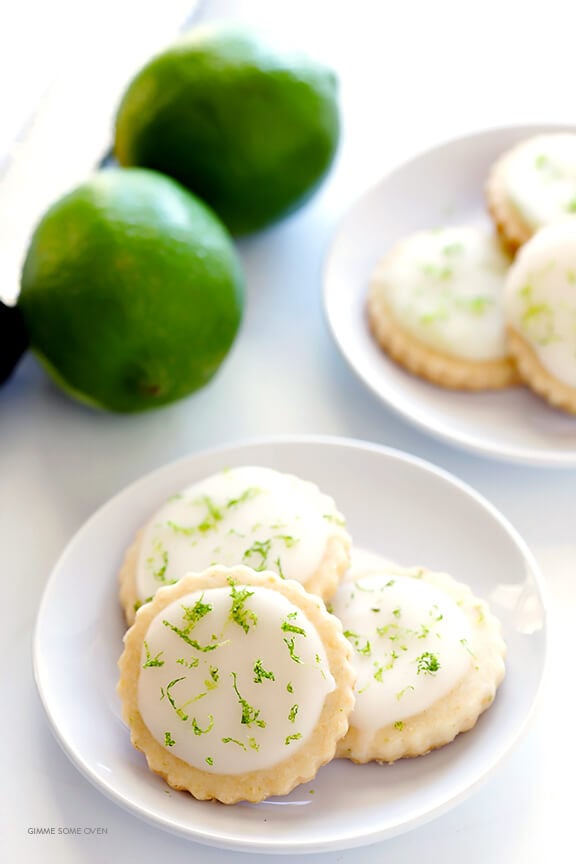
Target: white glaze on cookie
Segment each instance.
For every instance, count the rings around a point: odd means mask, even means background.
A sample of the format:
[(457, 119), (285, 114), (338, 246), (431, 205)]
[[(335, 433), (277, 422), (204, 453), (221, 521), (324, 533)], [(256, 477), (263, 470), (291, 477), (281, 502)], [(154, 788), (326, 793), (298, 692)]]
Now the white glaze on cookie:
[(344, 525), (344, 520), (335, 507), (333, 500), (312, 484), (268, 468), (245, 466), (224, 471), (191, 486), (169, 499), (154, 516), (144, 531), (138, 563), (136, 584), (139, 602), (143, 602), (153, 596), (159, 587), (177, 581), (187, 572), (199, 572), (216, 563), (228, 566), (243, 564), (257, 570), (272, 570), (285, 578), (294, 579), (305, 585), (317, 569), (324, 555), (328, 538), (333, 534), (335, 525)]
[(273, 767), (296, 752), (309, 738), (320, 716), (326, 697), (335, 687), (321, 639), (305, 615), (283, 595), (270, 589), (231, 583), (229, 587), (194, 592), (170, 604), (151, 623), (143, 645), (138, 690), (138, 708), (146, 725), (155, 739), (174, 755), (196, 768), (214, 773), (237, 774)]
[(559, 133), (539, 136), (525, 142), (507, 157), (502, 171), (499, 175), (499, 180), (509, 201), (524, 221), (534, 230), (576, 212), (576, 134)]
[(504, 277), (510, 262), (491, 233), (476, 227), (456, 227), (433, 231), (421, 232), (404, 239), (378, 266), (372, 280), (372, 292), (381, 292), (397, 323), (421, 343), (451, 356), (480, 361), (504, 358), (507, 354), (505, 342), (505, 330), (501, 299)]
[(468, 643), (471, 634), (469, 622), (457, 605), (447, 594), (418, 578), (418, 571), (403, 571), (393, 565), (370, 568), (340, 586), (332, 604), (333, 612), (342, 622), (344, 633), (355, 649), (353, 662), (358, 676), (356, 684), (357, 701), (350, 721), (352, 726), (370, 735), (380, 728), (390, 724), (398, 723), (427, 709), (451, 691), (469, 670), (473, 661)]
[(509, 323), (534, 350), (542, 365), (551, 375), (568, 386), (576, 388), (576, 216), (543, 228), (521, 249), (508, 275), (505, 292), (505, 306)]

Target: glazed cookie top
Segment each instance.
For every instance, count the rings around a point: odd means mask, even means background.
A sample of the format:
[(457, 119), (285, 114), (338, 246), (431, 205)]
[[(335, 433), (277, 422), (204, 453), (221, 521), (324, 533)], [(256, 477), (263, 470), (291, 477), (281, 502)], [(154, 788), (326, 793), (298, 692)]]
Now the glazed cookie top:
[(497, 179), (511, 204), (523, 219), (533, 230), (576, 212), (576, 134), (560, 133), (538, 136), (523, 142), (506, 156)]
[(200, 571), (216, 563), (228, 566), (242, 564), (257, 570), (271, 570), (283, 577), (306, 584), (321, 564), (329, 537), (344, 526), (344, 519), (337, 511), (333, 500), (313, 484), (268, 468), (245, 466), (223, 471), (188, 487), (168, 500), (157, 512), (144, 529), (138, 562), (136, 584), (139, 602), (147, 601), (163, 585), (172, 584), (189, 571)]
[(421, 342), (438, 351), (461, 358), (480, 361), (506, 357), (505, 330), (501, 299), (504, 279), (510, 261), (489, 231), (469, 226), (416, 233), (400, 242), (379, 264), (372, 279), (371, 290), (373, 295), (381, 294), (399, 325)]
[(509, 323), (531, 346), (545, 369), (559, 380), (571, 387), (576, 387), (576, 216), (540, 229), (522, 248), (508, 274), (505, 292), (505, 305)]
[(327, 695), (336, 688), (321, 638), (305, 614), (284, 595), (267, 587), (243, 585), (230, 578), (228, 585), (189, 593), (168, 605), (152, 619), (143, 642), (138, 687), (138, 709), (152, 736), (166, 749), (196, 769), (221, 774), (239, 774), (269, 768), (291, 756), (308, 741), (318, 721)]
[(473, 661), (469, 645), (471, 633), (469, 621), (454, 600), (442, 590), (422, 580), (422, 571), (404, 569), (385, 563), (341, 584), (333, 601), (333, 612), (342, 622), (344, 633), (355, 648), (353, 660), (357, 675), (356, 704), (351, 717), (351, 725), (366, 732), (373, 732), (390, 724), (402, 725), (402, 721), (424, 711), (452, 690), (469, 670)]

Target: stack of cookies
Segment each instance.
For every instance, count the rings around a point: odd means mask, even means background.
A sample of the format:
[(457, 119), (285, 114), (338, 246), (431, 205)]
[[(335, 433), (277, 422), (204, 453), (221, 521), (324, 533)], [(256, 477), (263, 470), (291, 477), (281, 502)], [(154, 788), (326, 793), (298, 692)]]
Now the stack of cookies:
[(128, 623), (118, 688), (133, 745), (144, 753), (150, 768), (174, 788), (189, 791), (194, 797), (232, 803), (285, 794), (314, 776), (320, 767), (337, 756), (356, 762), (393, 762), (403, 757), (422, 755), (453, 740), (461, 732), (470, 729), (493, 700), (504, 673), (504, 647), (499, 624), (483, 601), (452, 577), (420, 568), (406, 569), (354, 549), (344, 519), (332, 498), (307, 481), (263, 467), (243, 466), (220, 472), (176, 493), (153, 514), (127, 551), (120, 575), (120, 599)]
[(487, 182), (487, 201), (494, 228), (466, 225), (419, 232), (401, 241), (378, 263), (370, 283), (367, 305), (369, 326), (379, 345), (398, 363), (411, 372), (443, 387), (473, 391), (503, 388), (523, 382), (553, 405), (576, 414), (576, 134), (558, 133), (533, 137), (504, 154), (493, 167)]

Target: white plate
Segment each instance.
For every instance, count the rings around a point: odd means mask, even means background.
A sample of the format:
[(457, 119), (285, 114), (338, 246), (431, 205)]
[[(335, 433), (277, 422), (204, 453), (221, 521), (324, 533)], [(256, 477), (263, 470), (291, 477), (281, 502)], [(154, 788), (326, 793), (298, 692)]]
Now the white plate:
[[(199, 842), (230, 849), (290, 853), (344, 848), (369, 843), (414, 827), (453, 806), (493, 770), (521, 734), (532, 711), (540, 685), (545, 655), (545, 621), (538, 570), (525, 544), (497, 511), (469, 487), (422, 461), (377, 446), (329, 438), (272, 439), (198, 454), (160, 469), (121, 492), (95, 514), (71, 541), (51, 575), (38, 616), (34, 652), (36, 682), (47, 714), (61, 746), (83, 774), (114, 801), (156, 825)], [(118, 605), (116, 575), (125, 549), (137, 529), (162, 500), (180, 488), (222, 468), (242, 464), (262, 464), (315, 481), (334, 498), (347, 517), (355, 543), (406, 564), (422, 563), (451, 572), (489, 601), (502, 621), (508, 648), (508, 673), (494, 704), (474, 729), (448, 746), (425, 757), (385, 766), (333, 762), (321, 770), (315, 780), (296, 789), (291, 795), (256, 805), (225, 806), (196, 801), (186, 793), (168, 792), (163, 780), (148, 771), (143, 756), (131, 747), (116, 695), (117, 659), (122, 649), (123, 621)]]
[(555, 410), (523, 387), (502, 392), (471, 394), (448, 391), (411, 376), (387, 358), (371, 338), (365, 322), (364, 303), (369, 276), (376, 263), (397, 240), (417, 230), (452, 224), (488, 222), (483, 199), (483, 192), (489, 169), (499, 155), (519, 141), (544, 131), (555, 131), (565, 127), (530, 126), (486, 131), (446, 143), (409, 161), (384, 178), (355, 203), (342, 220), (329, 249), (324, 272), (324, 304), (329, 326), (344, 356), (359, 376), (381, 399), (407, 419), (435, 436), (480, 453), (513, 461), (552, 466), (576, 466), (576, 420)]

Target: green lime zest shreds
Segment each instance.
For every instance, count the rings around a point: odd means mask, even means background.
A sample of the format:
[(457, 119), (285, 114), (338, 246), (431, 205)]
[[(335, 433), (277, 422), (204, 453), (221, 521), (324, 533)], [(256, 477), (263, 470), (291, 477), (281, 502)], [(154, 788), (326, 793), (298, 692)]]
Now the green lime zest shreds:
[(153, 658), (152, 656), (147, 642), (145, 639), (143, 643), (145, 650), (146, 656), (146, 660), (142, 667), (143, 668), (160, 667), (164, 665), (164, 660), (159, 659), (164, 652), (160, 650)]
[(246, 725), (249, 727), (253, 724), (262, 728), (266, 727), (266, 722), (260, 719), (260, 715), (261, 711), (251, 706), (245, 698), (243, 698), (238, 689), (237, 682), (237, 674), (233, 672), (230, 673), (233, 680), (233, 687), (242, 710), (241, 719), (241, 724)]
[(425, 652), (416, 658), (417, 668), (417, 674), (435, 674), (440, 668), (440, 663), (436, 654), (429, 652)]
[(263, 679), (267, 679), (275, 682), (275, 677), (273, 672), (269, 671), (264, 668), (261, 660), (257, 659), (253, 667), (254, 678), (253, 679), (254, 683), (262, 683)]
[(236, 583), (231, 579), (227, 579), (230, 586), (232, 603), (229, 615), (229, 619), (242, 628), (245, 633), (248, 633), (251, 625), (256, 625), (258, 620), (257, 616), (252, 610), (245, 608), (246, 600), (253, 596), (254, 591), (250, 591), (247, 587), (237, 588)]

